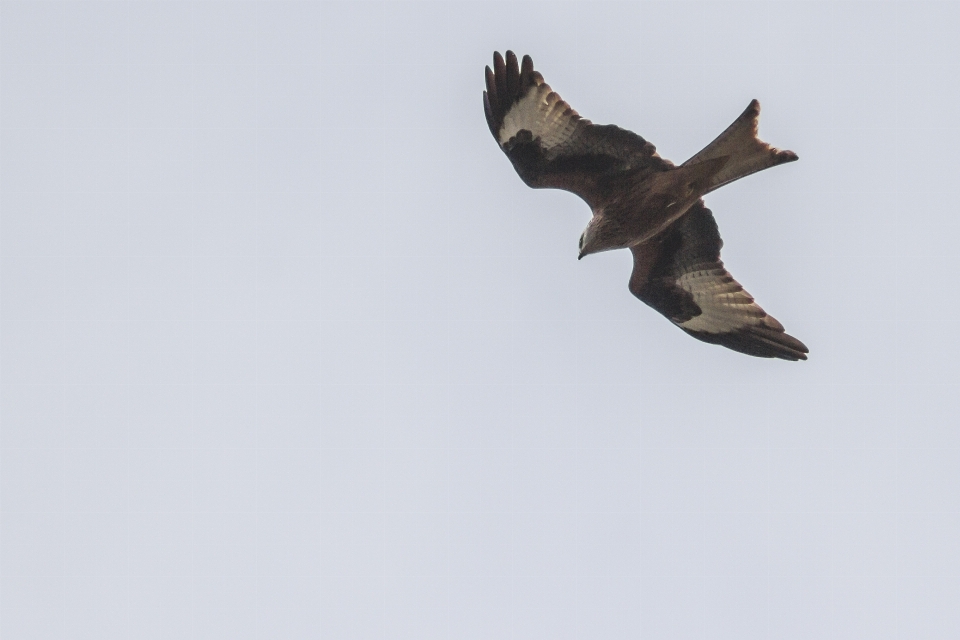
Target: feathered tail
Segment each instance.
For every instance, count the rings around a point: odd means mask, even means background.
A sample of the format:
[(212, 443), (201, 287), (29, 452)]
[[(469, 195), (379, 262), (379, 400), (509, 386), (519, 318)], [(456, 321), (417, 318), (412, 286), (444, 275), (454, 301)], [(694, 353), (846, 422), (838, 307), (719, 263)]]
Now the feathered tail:
[(712, 179), (708, 192), (753, 173), (781, 164), (797, 160), (798, 156), (794, 152), (778, 150), (758, 138), (758, 120), (760, 109), (759, 103), (755, 98), (742, 114), (722, 133), (712, 142), (681, 166), (687, 166), (697, 164), (716, 158), (729, 157), (728, 161)]

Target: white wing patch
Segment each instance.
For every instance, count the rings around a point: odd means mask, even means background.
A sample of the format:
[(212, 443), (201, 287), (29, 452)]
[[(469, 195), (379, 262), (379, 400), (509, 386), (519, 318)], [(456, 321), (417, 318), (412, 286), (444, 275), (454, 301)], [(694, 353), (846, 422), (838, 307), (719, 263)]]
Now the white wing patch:
[(562, 146), (573, 138), (580, 123), (589, 125), (589, 121), (584, 120), (545, 83), (538, 77), (538, 84), (531, 88), (505, 115), (498, 136), (499, 143), (503, 146), (521, 130), (529, 130), (534, 139), (540, 138), (540, 144), (546, 151)]
[(677, 325), (688, 330), (715, 334), (729, 332), (750, 326), (763, 326), (779, 331), (784, 330), (779, 322), (764, 312), (736, 280), (735, 281), (724, 268), (688, 272), (678, 279), (678, 285), (691, 294), (695, 302), (702, 310), (702, 314)]

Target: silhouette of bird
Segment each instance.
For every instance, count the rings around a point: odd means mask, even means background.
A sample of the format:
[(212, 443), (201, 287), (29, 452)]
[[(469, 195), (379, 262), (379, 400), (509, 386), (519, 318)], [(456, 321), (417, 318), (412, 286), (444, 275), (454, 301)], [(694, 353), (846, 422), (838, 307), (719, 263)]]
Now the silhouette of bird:
[(795, 153), (771, 147), (756, 136), (760, 106), (756, 100), (716, 139), (679, 167), (657, 155), (655, 147), (637, 134), (613, 125), (597, 125), (583, 118), (546, 84), (528, 55), (519, 63), (516, 54), (507, 50), (506, 59), (497, 52), (485, 73), (484, 110), (490, 130), (523, 181), (532, 188), (559, 188), (577, 194), (592, 208), (593, 216), (581, 236), (578, 259), (602, 251), (629, 247), (635, 260), (628, 290), (693, 337), (757, 357), (805, 360), (808, 349), (802, 342), (784, 332), (782, 324), (764, 311), (723, 266), (720, 256), (722, 241), (711, 211), (703, 204), (702, 195), (755, 172), (798, 159)]

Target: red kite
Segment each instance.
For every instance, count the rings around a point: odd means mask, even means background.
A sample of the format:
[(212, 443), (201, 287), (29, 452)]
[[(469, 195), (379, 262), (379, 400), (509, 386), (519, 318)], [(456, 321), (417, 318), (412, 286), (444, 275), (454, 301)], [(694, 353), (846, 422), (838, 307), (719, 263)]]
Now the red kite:
[(613, 125), (596, 125), (581, 117), (547, 85), (528, 55), (519, 64), (515, 53), (508, 51), (505, 58), (495, 52), (493, 71), (487, 66), (484, 108), (490, 130), (523, 181), (532, 188), (560, 188), (578, 195), (592, 208), (593, 216), (580, 239), (579, 258), (602, 251), (629, 247), (635, 259), (629, 287), (632, 293), (693, 337), (754, 356), (805, 361), (808, 348), (786, 332), (780, 322), (768, 315), (725, 269), (719, 255), (722, 243), (712, 212), (704, 206), (702, 196), (744, 176), (797, 159), (796, 153), (776, 149), (756, 137), (760, 104), (755, 100), (720, 136), (679, 167), (659, 156), (654, 146), (639, 135)]

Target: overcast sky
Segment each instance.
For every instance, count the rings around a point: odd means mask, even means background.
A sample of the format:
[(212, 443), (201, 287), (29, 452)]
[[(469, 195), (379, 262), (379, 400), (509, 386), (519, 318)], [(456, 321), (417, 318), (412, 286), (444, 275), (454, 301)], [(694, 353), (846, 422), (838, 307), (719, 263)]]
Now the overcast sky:
[[(953, 3), (565, 3), (3, 2), (0, 8), (0, 633), (3, 638), (302, 638), (905, 639), (960, 638), (960, 306), (956, 283), (960, 157), (960, 5)], [(575, 259), (589, 209), (569, 192), (528, 190), (495, 143), (482, 116), (483, 67), (506, 48), (531, 56), (549, 84), (586, 118), (634, 130), (679, 164), (709, 142), (757, 98), (762, 139), (798, 153), (800, 161), (748, 177), (706, 197), (724, 239), (723, 259), (733, 275), (811, 351), (807, 363), (761, 360), (694, 340), (628, 293), (631, 257), (625, 250)]]

